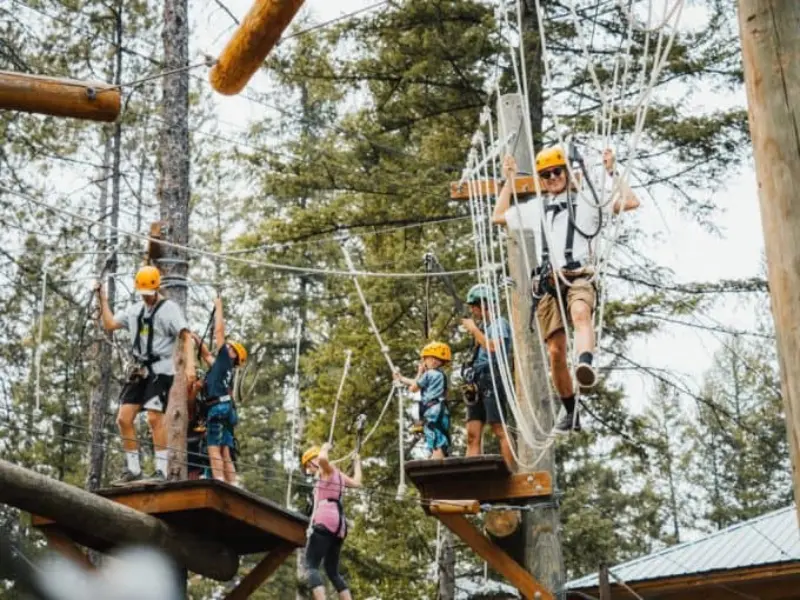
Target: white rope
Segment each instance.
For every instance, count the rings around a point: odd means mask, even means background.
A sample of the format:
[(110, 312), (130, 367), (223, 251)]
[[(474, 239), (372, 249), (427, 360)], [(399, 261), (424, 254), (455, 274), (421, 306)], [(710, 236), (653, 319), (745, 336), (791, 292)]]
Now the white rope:
[[(302, 319), (298, 319), (296, 330), (296, 341), (294, 371), (293, 383), (295, 394), (295, 405), (293, 409), (292, 424), (292, 431), (290, 439), (290, 464), (294, 465), (295, 455), (295, 445), (297, 434), (297, 426), (299, 413), (301, 405), (299, 367), (301, 347), (303, 322)], [(292, 483), (294, 468), (290, 468), (288, 478), (286, 497), (286, 504), (287, 508), (291, 508)]]
[(346, 352), (346, 357), (340, 382), (335, 400), (334, 408), (328, 440), (329, 445), (333, 443), (333, 439), (339, 403), (342, 395), (344, 386), (349, 370), (351, 361), (352, 351), (348, 349)]
[[(299, 273), (351, 277), (353, 273), (349, 271), (311, 267), (301, 267), (271, 262), (243, 258), (205, 250), (164, 240), (153, 238), (104, 223), (105, 227), (123, 236), (147, 242), (152, 241), (158, 242), (162, 246), (180, 250), (193, 255), (215, 259), (219, 258), (231, 262), (280, 271)], [(76, 220), (98, 225), (99, 221), (61, 207), (53, 205), (28, 195), (0, 185), (0, 192), (12, 194), (44, 208)], [(359, 271), (354, 274), (363, 277), (386, 278), (392, 279), (415, 278), (426, 278), (428, 274), (421, 272), (371, 272)], [(443, 275), (454, 275), (475, 274), (474, 268), (442, 272)]]
[[(382, 408), (378, 418), (372, 428), (362, 440), (362, 448), (376, 431), (383, 418), (392, 402), (395, 393), (398, 388), (394, 385), (392, 385), (386, 400)], [(330, 462), (333, 464), (338, 464), (354, 457), (356, 453), (355, 449), (343, 457)]]
[[(391, 358), (388, 347), (384, 342), (374, 320), (372, 308), (367, 301), (359, 282), (357, 273), (345, 241), (341, 246), (350, 275), (351, 275), (370, 327), (376, 339), (392, 374), (394, 374), (397, 370)], [(407, 490), (404, 467), (404, 396), (401, 390), (397, 395), (398, 399), (398, 442), (399, 464), (399, 481), (397, 493), (398, 500), (404, 496)]]

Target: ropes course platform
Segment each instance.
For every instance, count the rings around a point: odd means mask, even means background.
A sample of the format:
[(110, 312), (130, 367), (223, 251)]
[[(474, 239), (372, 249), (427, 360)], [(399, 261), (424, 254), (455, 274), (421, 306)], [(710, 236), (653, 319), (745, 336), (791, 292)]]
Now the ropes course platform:
[(502, 457), (498, 455), (483, 455), (471, 457), (451, 457), (443, 459), (415, 460), (405, 463), (405, 472), (426, 500), (476, 500), (482, 503), (496, 503), (511, 500), (527, 500), (550, 496), (552, 492), (552, 483), (550, 474), (546, 472), (511, 473)]
[(265, 556), (224, 600), (246, 599), (283, 563), (293, 551), (304, 546), (308, 521), (307, 517), (246, 491), (215, 480), (192, 480), (175, 482), (141, 482), (122, 487), (101, 489), (95, 494), (82, 493), (95, 498), (99, 507), (105, 507), (95, 515), (96, 526), (91, 526), (84, 517), (68, 518), (53, 513), (49, 519), (32, 511), (32, 525), (43, 533), (54, 550), (88, 567), (89, 563), (81, 546), (102, 552), (135, 542), (149, 543), (167, 550), (182, 568), (221, 581), (232, 579), (238, 571), (240, 556), (267, 552)]
[(552, 600), (553, 595), (491, 539), (485, 535), (466, 517), (470, 514), (476, 514), (481, 504), (501, 503), (511, 500), (528, 500), (552, 495), (552, 482), (549, 472), (511, 473), (502, 457), (498, 455), (481, 455), (481, 456), (409, 461), (405, 465), (405, 473), (420, 491), (425, 512), (437, 518), (496, 571), (502, 575), (517, 588), (525, 599)]
[[(305, 532), (308, 522), (306, 517), (246, 491), (215, 480), (193, 480), (189, 481), (151, 483), (143, 482), (123, 487), (105, 488), (95, 492), (100, 496), (158, 518), (178, 531), (203, 532), (203, 537), (225, 544), (239, 556), (270, 551), (288, 542), (299, 548), (305, 545)], [(96, 536), (92, 531), (72, 530), (49, 519), (34, 516), (32, 524), (44, 533), (55, 526), (76, 542), (98, 551), (107, 551), (115, 546), (115, 541)]]

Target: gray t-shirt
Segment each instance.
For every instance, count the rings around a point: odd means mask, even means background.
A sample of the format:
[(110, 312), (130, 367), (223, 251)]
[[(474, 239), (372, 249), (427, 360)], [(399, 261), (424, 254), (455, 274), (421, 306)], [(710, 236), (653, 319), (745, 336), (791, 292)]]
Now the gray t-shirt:
[[(152, 353), (160, 359), (152, 365), (152, 369), (155, 374), (174, 375), (173, 352), (178, 335), (184, 329), (188, 329), (188, 325), (177, 303), (166, 299), (155, 314)], [(139, 360), (145, 360), (147, 353), (148, 326), (145, 320), (153, 311), (142, 302), (139, 302), (117, 312), (114, 316), (114, 320), (124, 326), (129, 332), (131, 344), (136, 340), (139, 313), (145, 308), (138, 348), (132, 348), (132, 355)]]

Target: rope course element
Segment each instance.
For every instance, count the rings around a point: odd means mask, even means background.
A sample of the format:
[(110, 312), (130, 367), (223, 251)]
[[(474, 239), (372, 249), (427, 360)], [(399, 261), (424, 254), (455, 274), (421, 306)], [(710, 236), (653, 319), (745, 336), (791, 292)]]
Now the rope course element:
[[(126, 230), (120, 227), (104, 223), (105, 227), (127, 237), (147, 242), (154, 241), (163, 246), (183, 251), (187, 253), (214, 259), (220, 259), (256, 267), (288, 272), (348, 277), (355, 275), (359, 277), (392, 278), (400, 279), (405, 278), (419, 279), (429, 276), (424, 272), (385, 272), (349, 271), (311, 267), (302, 267), (271, 262), (240, 258), (155, 238)], [(73, 219), (93, 224), (99, 224), (96, 220), (67, 209), (47, 203), (34, 197), (0, 185), (0, 192), (8, 193), (27, 200), (34, 204)], [(464, 269), (448, 271), (444, 274), (451, 275), (473, 274), (475, 269)]]
[(352, 355), (352, 352), (349, 348), (346, 352), (346, 357), (339, 386), (336, 395), (330, 429), (328, 439), (328, 443), (332, 445), (339, 404), (350, 367)]

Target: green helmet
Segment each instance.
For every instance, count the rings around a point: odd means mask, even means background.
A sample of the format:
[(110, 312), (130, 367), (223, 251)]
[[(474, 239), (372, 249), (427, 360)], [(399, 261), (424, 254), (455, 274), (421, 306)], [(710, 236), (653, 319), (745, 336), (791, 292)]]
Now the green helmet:
[(467, 295), (467, 304), (478, 304), (488, 302), (492, 299), (493, 295), (489, 287), (484, 284), (475, 284), (469, 291)]

